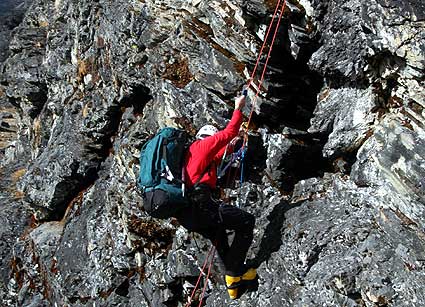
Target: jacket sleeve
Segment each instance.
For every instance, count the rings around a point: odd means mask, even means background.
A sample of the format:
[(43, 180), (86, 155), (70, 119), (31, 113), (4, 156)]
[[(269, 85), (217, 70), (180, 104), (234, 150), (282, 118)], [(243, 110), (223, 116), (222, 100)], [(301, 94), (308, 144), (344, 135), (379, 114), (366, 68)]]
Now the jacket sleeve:
[(238, 135), (241, 123), (243, 119), (242, 112), (239, 110), (235, 110), (231, 120), (226, 127), (226, 128), (220, 131), (214, 135), (207, 137), (199, 142), (200, 150), (208, 153), (208, 162), (212, 161), (217, 155), (220, 152), (224, 152), (225, 147), (232, 139)]

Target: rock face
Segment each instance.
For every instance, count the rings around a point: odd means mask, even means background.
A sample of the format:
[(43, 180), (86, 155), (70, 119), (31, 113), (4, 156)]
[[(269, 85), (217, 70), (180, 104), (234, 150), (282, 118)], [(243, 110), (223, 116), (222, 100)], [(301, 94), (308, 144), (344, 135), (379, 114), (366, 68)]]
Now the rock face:
[[(197, 235), (189, 233), (172, 220), (153, 220), (142, 209), (142, 198), (135, 184), (138, 173), (138, 157), (141, 146), (160, 126), (178, 126), (192, 133), (206, 122), (224, 127), (231, 116), (233, 100), (244, 84), (254, 65), (277, 1), (199, 0), (184, 1), (120, 0), (115, 1), (33, 0), (20, 24), (2, 42), (10, 47), (3, 55), (0, 79), (0, 247), (0, 299), (4, 306), (185, 306), (211, 244)], [(420, 1), (328, 1), (287, 1), (263, 85), (264, 93), (256, 99), (253, 90), (245, 114), (254, 108), (244, 183), (229, 191), (243, 208), (257, 217), (254, 241), (248, 256), (257, 267), (260, 278), (257, 291), (249, 292), (233, 303), (228, 299), (218, 261), (214, 264), (203, 306), (425, 306), (425, 126), (425, 54), (425, 5)], [(266, 58), (263, 54), (256, 78), (260, 77)]]
[(1, 19), (0, 24), (0, 62), (2, 62), (7, 58), (8, 54), (8, 48), (11, 36), (12, 30), (22, 21), (25, 12), (31, 2), (30, 0), (5, 0), (0, 3), (0, 15)]

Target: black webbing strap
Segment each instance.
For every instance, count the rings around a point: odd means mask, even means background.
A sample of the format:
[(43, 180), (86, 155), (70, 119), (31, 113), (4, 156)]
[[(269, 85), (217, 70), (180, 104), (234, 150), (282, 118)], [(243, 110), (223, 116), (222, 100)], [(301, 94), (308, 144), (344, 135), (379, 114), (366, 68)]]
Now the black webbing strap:
[(193, 187), (199, 186), (197, 185), (199, 184), (201, 180), (208, 171), (209, 173), (209, 171), (213, 165), (214, 164), (215, 164), (213, 160), (211, 163), (207, 165), (207, 166), (201, 174), (195, 183), (194, 183)]

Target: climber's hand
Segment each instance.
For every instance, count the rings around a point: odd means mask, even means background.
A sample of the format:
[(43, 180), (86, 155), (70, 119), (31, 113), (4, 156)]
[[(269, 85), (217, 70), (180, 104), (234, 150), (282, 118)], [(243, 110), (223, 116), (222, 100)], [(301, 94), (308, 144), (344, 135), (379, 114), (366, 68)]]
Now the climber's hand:
[(245, 105), (245, 96), (242, 95), (242, 96), (237, 97), (235, 101), (235, 109), (238, 110), (242, 110)]

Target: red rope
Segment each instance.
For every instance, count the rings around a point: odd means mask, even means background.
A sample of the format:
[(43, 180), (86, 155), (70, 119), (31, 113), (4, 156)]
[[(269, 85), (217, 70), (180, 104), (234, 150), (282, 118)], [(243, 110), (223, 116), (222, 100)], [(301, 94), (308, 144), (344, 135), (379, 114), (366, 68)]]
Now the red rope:
[(208, 285), (208, 280), (211, 272), (211, 268), (213, 263), (214, 255), (215, 257), (215, 252), (216, 250), (214, 248), (212, 255), (208, 269), (208, 272), (205, 281), (204, 287), (202, 292), (200, 301), (198, 307), (201, 307), (205, 293), (207, 285)]
[(276, 26), (270, 46), (270, 48), (268, 52), (265, 64), (263, 70), (254, 99), (253, 100), (251, 109), (246, 128), (246, 134), (247, 134), (252, 117), (255, 106), (255, 103), (260, 92), (261, 87), (265, 76), (265, 71), (266, 73), (268, 63), (271, 53), (273, 46), (279, 27), (286, 5), (286, 0), (284, 0), (282, 6), (279, 16), (277, 25)]
[(260, 61), (263, 50), (267, 42), (269, 34), (275, 19), (276, 14), (278, 10), (279, 5), (281, 0), (278, 0), (278, 2), (277, 4), (271, 21), (266, 32), (263, 43), (256, 61), (250, 80), (248, 82), (247, 87), (247, 89), (252, 81), (253, 76), (254, 77), (256, 70)]
[(211, 254), (215, 255), (215, 245), (212, 245), (203, 264), (201, 271), (194, 288), (190, 297), (186, 305), (184, 306), (186, 307), (190, 306), (190, 305), (192, 302), (192, 300), (200, 282), (202, 275), (208, 263), (211, 265), (212, 261), (214, 257), (211, 257), (210, 262), (209, 259)]

